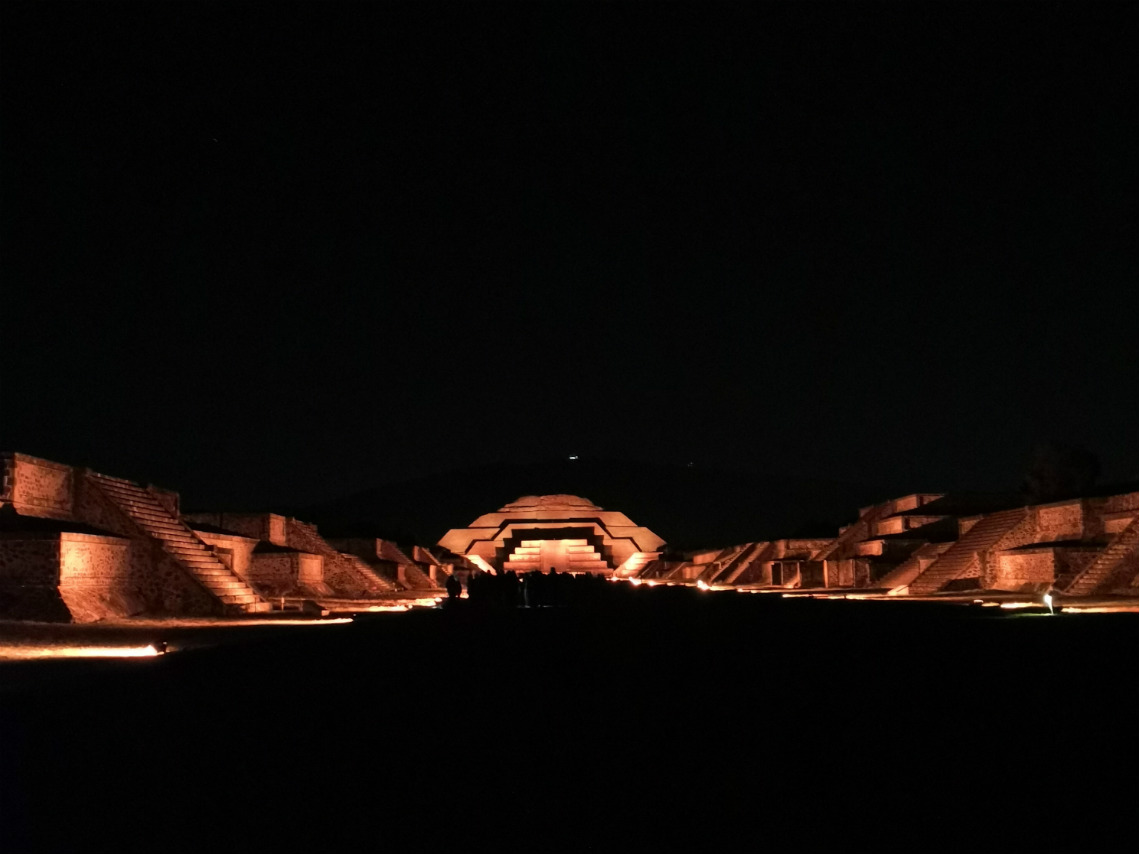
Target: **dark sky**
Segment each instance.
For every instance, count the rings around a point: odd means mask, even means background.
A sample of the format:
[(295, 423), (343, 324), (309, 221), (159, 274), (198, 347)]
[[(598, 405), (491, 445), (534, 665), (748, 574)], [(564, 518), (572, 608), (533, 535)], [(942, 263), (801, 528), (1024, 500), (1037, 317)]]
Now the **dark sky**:
[(3, 328), (0, 446), (179, 488), (198, 504), (317, 500), (375, 484), (469, 465), (581, 454), (887, 484), (896, 490), (1016, 487), (1033, 443), (1052, 437), (1099, 453), (1107, 480), (1137, 476), (1136, 4), (1055, 3), (1011, 4), (486, 4), (442, 5), (4, 4), (0, 12)]

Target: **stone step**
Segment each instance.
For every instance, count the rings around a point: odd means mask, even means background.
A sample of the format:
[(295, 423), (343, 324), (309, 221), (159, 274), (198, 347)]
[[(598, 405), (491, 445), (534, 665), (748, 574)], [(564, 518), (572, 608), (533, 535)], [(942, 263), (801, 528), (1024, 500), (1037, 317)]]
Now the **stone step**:
[(208, 544), (185, 532), (169, 531), (156, 531), (155, 536), (173, 545), (198, 547), (203, 548), (209, 548)]
[(212, 574), (223, 573), (227, 575), (232, 575), (233, 573), (219, 561), (185, 560), (178, 561), (196, 574)]
[(211, 549), (209, 545), (198, 539), (186, 534), (168, 533), (164, 536), (157, 537), (172, 547), (184, 548)]
[(153, 498), (128, 495), (108, 490), (107, 494), (119, 505), (132, 511), (157, 513), (170, 515), (169, 509)]
[(117, 496), (111, 496), (118, 505), (132, 515), (146, 515), (164, 518), (174, 518), (174, 515), (165, 507), (157, 503), (146, 503), (125, 497)]
[(215, 554), (209, 548), (195, 543), (187, 543), (166, 541), (164, 544), (171, 553), (180, 555), (195, 556), (207, 555), (212, 557)]
[(225, 588), (234, 587), (249, 588), (248, 584), (236, 576), (218, 574), (208, 575), (198, 572), (193, 572), (194, 577), (202, 583), (212, 588)]
[(252, 589), (244, 585), (236, 584), (228, 586), (216, 586), (218, 585), (209, 586), (210, 591), (219, 598), (227, 596), (240, 596), (255, 595)]
[[(169, 527), (159, 527), (151, 525), (148, 532), (156, 536), (166, 540), (185, 542), (200, 545), (205, 545), (204, 542), (185, 529), (173, 529)], [(143, 528), (149, 528), (145, 524)]]
[(134, 498), (148, 499), (153, 500), (150, 494), (144, 489), (138, 486), (99, 480), (98, 482), (101, 488), (112, 494), (126, 496)]
[(163, 516), (133, 513), (130, 517), (140, 524), (166, 528), (172, 530), (185, 531), (186, 529), (181, 523), (176, 521), (172, 516)]
[(152, 512), (169, 514), (169, 510), (160, 502), (153, 498), (148, 496), (135, 496), (116, 492), (112, 490), (110, 494), (120, 504), (125, 507), (142, 512)]
[(140, 523), (140, 527), (149, 534), (154, 537), (166, 540), (176, 540), (193, 543), (199, 543), (202, 542), (189, 533), (184, 530), (167, 526), (163, 526), (152, 523)]
[(256, 594), (249, 593), (247, 594), (224, 594), (218, 597), (224, 604), (251, 604), (259, 600)]
[(272, 604), (267, 602), (255, 602), (251, 603), (223, 603), (223, 614), (238, 616), (253, 613), (260, 613), (269, 612), (273, 610)]
[(178, 531), (187, 531), (186, 527), (176, 520), (171, 516), (162, 517), (136, 514), (131, 514), (131, 518), (143, 525), (150, 525)]
[(221, 566), (223, 565), (217, 556), (207, 550), (204, 549), (197, 552), (168, 552), (179, 560), (186, 563), (198, 563), (211, 566)]
[(179, 552), (167, 552), (173, 557), (182, 564), (214, 568), (217, 567), (226, 567), (217, 556), (204, 551), (193, 553)]

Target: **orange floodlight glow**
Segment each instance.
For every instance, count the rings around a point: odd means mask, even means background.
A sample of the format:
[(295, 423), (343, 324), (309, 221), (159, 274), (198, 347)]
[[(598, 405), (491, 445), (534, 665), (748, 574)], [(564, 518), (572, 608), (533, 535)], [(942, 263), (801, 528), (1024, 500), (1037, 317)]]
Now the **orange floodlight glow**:
[(25, 645), (0, 647), (0, 658), (26, 658), (30, 659), (43, 658), (152, 658), (165, 654), (151, 643), (145, 646), (123, 647), (91, 646), (35, 646)]

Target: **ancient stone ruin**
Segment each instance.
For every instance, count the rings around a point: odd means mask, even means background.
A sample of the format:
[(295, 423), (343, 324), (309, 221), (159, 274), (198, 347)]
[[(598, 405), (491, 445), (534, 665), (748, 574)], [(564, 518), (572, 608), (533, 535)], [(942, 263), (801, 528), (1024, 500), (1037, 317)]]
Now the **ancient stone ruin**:
[(0, 454), (0, 618), (88, 621), (134, 616), (217, 616), (251, 614), (280, 609), (359, 610), (435, 598), (442, 594), (442, 579), (449, 570), (443, 561), (422, 548), (409, 555), (392, 543), (374, 540), (371, 553), (354, 542), (339, 549), (322, 538), (315, 526), (279, 514), (181, 513), (179, 493), (17, 453)]
[(604, 510), (583, 498), (571, 495), (523, 496), (492, 513), (481, 516), (466, 528), (449, 530), (440, 541), (439, 545), (466, 559), (482, 570), (490, 572), (508, 571), (525, 572), (534, 570), (599, 574), (607, 576), (635, 577), (648, 562), (657, 558), (665, 541), (646, 528), (637, 526), (623, 513)]
[(1137, 597), (1137, 492), (1125, 492), (1028, 505), (1003, 496), (926, 493), (908, 495), (861, 509), (856, 520), (832, 536), (750, 542), (685, 555), (667, 555), (663, 538), (620, 513), (573, 495), (525, 496), (444, 535), (434, 549), (365, 537), (325, 539), (313, 524), (275, 513), (182, 513), (178, 493), (18, 453), (0, 455), (0, 618), (82, 622), (136, 616), (227, 616), (282, 610), (349, 612), (439, 600), (449, 576), (465, 579), (472, 573), (554, 571), (646, 583), (748, 591), (859, 591), (878, 596), (942, 597), (987, 596)]

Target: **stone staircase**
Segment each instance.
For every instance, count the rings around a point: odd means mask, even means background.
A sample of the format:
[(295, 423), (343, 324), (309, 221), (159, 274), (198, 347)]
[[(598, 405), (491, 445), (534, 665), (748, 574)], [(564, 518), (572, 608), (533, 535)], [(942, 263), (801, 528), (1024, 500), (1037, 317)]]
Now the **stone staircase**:
[(731, 571), (723, 576), (722, 583), (743, 585), (760, 583), (763, 579), (762, 572), (765, 562), (773, 559), (777, 551), (776, 543), (763, 541), (755, 544), (755, 549)]
[(324, 560), (324, 581), (339, 595), (363, 598), (398, 591), (398, 585), (381, 575), (365, 561), (354, 555), (343, 553), (333, 548), (319, 533), (317, 527), (289, 517), (286, 521), (286, 541), (289, 546), (313, 554), (321, 555)]
[(503, 571), (511, 571), (521, 574), (533, 571), (544, 571), (541, 565), (541, 548), (538, 544), (528, 545), (531, 541), (525, 541), (512, 551), (509, 557), (503, 564)]
[(724, 569), (716, 579), (718, 584), (733, 584), (755, 561), (768, 545), (767, 541), (748, 544)]
[(417, 564), (413, 563), (403, 564), (403, 574), (406, 588), (414, 590), (435, 590), (439, 589), (438, 585), (433, 582), (428, 574), (423, 571)]
[(1084, 596), (1106, 591), (1101, 588), (1112, 588), (1111, 581), (1125, 559), (1130, 553), (1135, 554), (1138, 546), (1138, 537), (1137, 520), (1134, 520), (1111, 540), (1103, 552), (1070, 583), (1064, 591), (1067, 595)]
[(726, 548), (708, 566), (700, 575), (699, 579), (711, 584), (737, 560), (752, 544), (747, 543)]
[[(597, 572), (609, 569), (608, 563), (597, 554), (596, 548), (584, 538), (564, 540), (566, 552), (566, 570), (572, 572)], [(550, 566), (544, 566), (542, 558), (542, 540), (523, 540), (514, 549), (503, 565), (504, 571), (513, 571), (520, 574), (533, 571), (546, 571)]]
[(598, 554), (594, 546), (588, 543), (587, 539), (574, 539), (566, 541), (567, 562), (569, 571), (603, 571), (608, 569), (608, 564)]
[(121, 510), (147, 535), (160, 543), (164, 551), (203, 587), (222, 603), (224, 613), (248, 613), (272, 611), (272, 605), (262, 600), (248, 584), (222, 563), (209, 547), (202, 542), (183, 522), (174, 515), (148, 490), (132, 482), (91, 472), (89, 478), (103, 494)]
[(974, 560), (982, 553), (993, 546), (1027, 516), (1026, 507), (991, 513), (982, 518), (909, 584), (909, 594), (920, 594), (937, 592), (967, 571)]
[(953, 543), (926, 543), (914, 551), (908, 558), (877, 581), (875, 586), (885, 588), (891, 593), (895, 593), (906, 590), (909, 584), (921, 575), (942, 554), (952, 547)]

